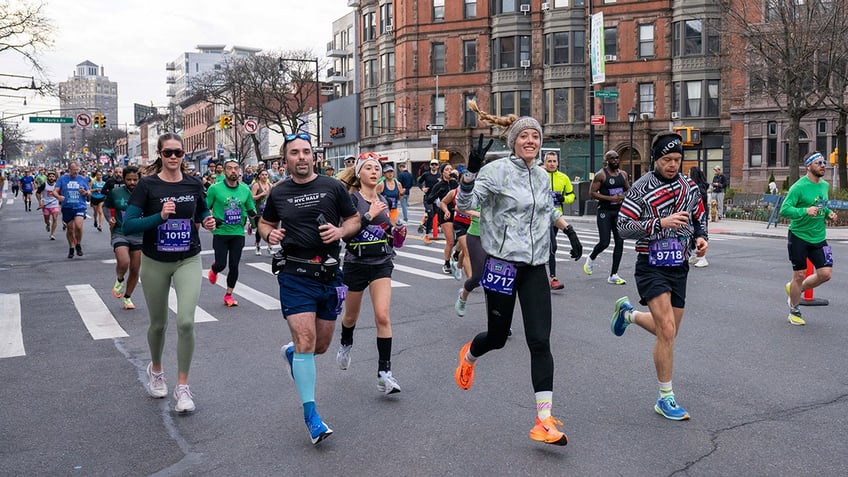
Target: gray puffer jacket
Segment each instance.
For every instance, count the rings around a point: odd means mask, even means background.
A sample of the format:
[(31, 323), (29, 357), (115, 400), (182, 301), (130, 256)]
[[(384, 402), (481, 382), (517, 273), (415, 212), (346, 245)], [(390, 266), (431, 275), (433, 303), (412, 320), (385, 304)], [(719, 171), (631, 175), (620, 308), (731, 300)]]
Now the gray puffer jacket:
[(507, 158), (497, 160), (482, 167), (473, 184), (461, 184), (457, 196), (457, 208), (462, 209), (474, 209), (480, 207), (480, 233), (482, 245), (487, 254), (508, 261), (533, 265), (547, 264), (550, 251), (550, 228), (562, 214), (553, 204), (550, 197), (550, 182), (544, 169), (537, 165), (530, 167), (521, 159), (512, 155)]

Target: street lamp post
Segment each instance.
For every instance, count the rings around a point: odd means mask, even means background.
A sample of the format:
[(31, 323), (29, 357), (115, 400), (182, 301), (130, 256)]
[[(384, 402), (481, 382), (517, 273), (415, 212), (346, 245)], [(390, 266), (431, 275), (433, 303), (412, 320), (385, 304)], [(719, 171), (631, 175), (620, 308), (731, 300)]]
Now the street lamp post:
[[(279, 71), (286, 71), (286, 62), (302, 62), (313, 63), (315, 67), (315, 80), (316, 112), (316, 132), (315, 134), (317, 146), (319, 150), (322, 148), (321, 137), (321, 123), (320, 100), (319, 64), (318, 58), (305, 58), (301, 59), (293, 58), (281, 58), (279, 60)], [(316, 160), (317, 158), (317, 150), (316, 152)]]
[(630, 134), (629, 141), (629, 151), (628, 153), (630, 165), (630, 171), (631, 180), (635, 180), (633, 172), (634, 167), (633, 164), (633, 140), (634, 124), (638, 114), (634, 106), (628, 113), (629, 129)]

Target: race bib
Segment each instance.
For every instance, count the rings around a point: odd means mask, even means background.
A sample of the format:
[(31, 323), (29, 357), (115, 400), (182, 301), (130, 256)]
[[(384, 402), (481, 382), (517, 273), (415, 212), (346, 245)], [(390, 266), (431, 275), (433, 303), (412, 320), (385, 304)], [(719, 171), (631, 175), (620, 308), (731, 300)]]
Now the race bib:
[(684, 252), (681, 242), (676, 238), (665, 238), (651, 241), (649, 247), (649, 265), (654, 266), (681, 266), (684, 261)]
[(157, 230), (158, 234), (157, 243), (157, 251), (164, 252), (184, 252), (189, 250), (191, 245), (191, 229), (192, 225), (190, 219), (169, 219), (168, 221), (160, 225)]
[(825, 260), (824, 266), (832, 267), (833, 265), (833, 255), (832, 251), (831, 246), (827, 245), (822, 248), (824, 254)]
[(512, 264), (489, 256), (486, 261), (483, 275), (479, 283), (484, 289), (507, 295), (512, 295), (514, 290), (514, 283), (516, 275), (516, 267)]
[(385, 232), (380, 226), (376, 225), (369, 225), (361, 230), (359, 234), (351, 242), (374, 242), (382, 240), (385, 236)]
[(224, 223), (228, 225), (232, 225), (241, 224), (242, 220), (242, 214), (241, 208), (226, 208), (224, 211)]
[[(609, 190), (609, 194), (612, 198), (613, 197), (619, 194), (623, 194), (624, 190), (622, 186), (617, 188), (610, 188)], [(610, 202), (613, 203), (618, 203), (621, 201), (614, 200)]]
[(73, 208), (81, 203), (81, 195), (79, 191), (79, 184), (75, 182), (69, 182), (63, 191), (64, 199), (64, 206)]

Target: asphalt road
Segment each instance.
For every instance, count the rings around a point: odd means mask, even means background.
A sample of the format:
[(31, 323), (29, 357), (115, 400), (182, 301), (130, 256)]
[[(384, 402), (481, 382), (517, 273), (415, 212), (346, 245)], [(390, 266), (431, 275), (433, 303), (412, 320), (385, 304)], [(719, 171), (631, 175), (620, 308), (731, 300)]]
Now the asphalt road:
[[(836, 264), (832, 281), (816, 291), (816, 297), (830, 299), (830, 306), (804, 308), (805, 328), (788, 325), (783, 285), (790, 275), (784, 240), (720, 235), (711, 239), (708, 268), (691, 270), (686, 313), (676, 347), (674, 384), (678, 400), (693, 416), (689, 422), (670, 422), (655, 414), (656, 381), (651, 358), (653, 338), (633, 326), (619, 339), (608, 331), (613, 300), (626, 294), (635, 300), (632, 244), (626, 247), (621, 273), (628, 285), (606, 284), (611, 253), (604, 253), (593, 276), (584, 275), (579, 264), (568, 259), (568, 242), (561, 236), (560, 278), (567, 288), (553, 293), (554, 321), (552, 340), (556, 366), (553, 411), (571, 440), (567, 447), (546, 446), (528, 439), (535, 408), (529, 374), (529, 358), (518, 309), (513, 326), (515, 334), (505, 348), (480, 358), (473, 389), (461, 392), (452, 380), (459, 347), (484, 328), (482, 293), (472, 293), (467, 316), (459, 319), (452, 310), (459, 282), (440, 274), (440, 242), (427, 246), (411, 235), (395, 264), (392, 312), (394, 334), (393, 371), (404, 391), (386, 398), (376, 391), (376, 351), (372, 313), (367, 299), (357, 328), (351, 369), (342, 372), (335, 364), (336, 339), (326, 355), (318, 357), (317, 409), (336, 434), (316, 447), (309, 442), (298, 399), (278, 349), (291, 338), (278, 309), (266, 309), (277, 295), (275, 279), (264, 270), (268, 259), (245, 251), (237, 294), (249, 287), (257, 293), (239, 296), (240, 307), (227, 309), (221, 302), (223, 288), (203, 282), (198, 314), (197, 341), (190, 381), (198, 410), (186, 416), (173, 413), (173, 399), (151, 400), (144, 389), (144, 369), (148, 361), (146, 307), (140, 290), (133, 297), (138, 309), (124, 312), (109, 291), (114, 278), (107, 232), (99, 233), (86, 220), (85, 257), (66, 260), (66, 242), (48, 240), (38, 212), (25, 213), (19, 201), (0, 209), (0, 351), (19, 338), (24, 347), (22, 356), (0, 356), (0, 475), (317, 475), (693, 475), (846, 475), (848, 455), (844, 452), (848, 417), (847, 325), (844, 315), (848, 245), (833, 241)], [(81, 318), (104, 306), (127, 336), (94, 340)], [(165, 367), (170, 388), (176, 383), (175, 330), (172, 319), (165, 350)], [(592, 221), (574, 219), (587, 254), (598, 238)], [(17, 304), (21, 308), (20, 332), (8, 324)], [(91, 293), (94, 302), (78, 306), (71, 297)], [(211, 250), (211, 236), (203, 234), (204, 250)]]

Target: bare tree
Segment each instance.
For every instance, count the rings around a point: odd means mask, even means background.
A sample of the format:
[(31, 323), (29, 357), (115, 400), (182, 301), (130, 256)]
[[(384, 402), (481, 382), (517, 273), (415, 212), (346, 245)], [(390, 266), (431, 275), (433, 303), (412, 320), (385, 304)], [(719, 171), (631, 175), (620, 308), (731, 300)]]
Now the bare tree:
[(844, 23), (844, 18), (838, 18), (836, 5), (844, 2), (817, 0), (806, 2), (791, 0), (730, 0), (723, 3), (731, 38), (738, 38), (742, 43), (738, 51), (744, 51), (743, 55), (735, 55), (732, 68), (737, 68), (743, 77), (750, 77), (750, 93), (747, 87), (741, 90), (753, 95), (761, 94), (770, 99), (771, 105), (783, 113), (788, 120), (788, 150), (789, 180), (793, 184), (799, 177), (799, 140), (800, 122), (809, 113), (823, 108), (830, 93), (829, 84), (832, 59), (846, 53), (836, 51), (844, 43), (834, 35), (840, 34), (840, 25)]
[[(282, 134), (300, 130), (306, 122), (306, 115), (314, 110), (318, 94), (313, 57), (309, 51), (290, 51), (265, 53), (232, 59), (222, 69), (199, 76), (190, 85), (194, 93), (199, 93), (210, 102), (223, 105), (233, 114), (236, 126), (251, 117), (270, 130)], [(253, 147), (256, 158), (261, 159), (260, 138), (254, 134), (241, 138), (242, 150), (248, 142)], [(290, 58), (304, 61), (286, 61), (281, 66), (280, 58)], [(238, 127), (233, 127), (233, 134), (237, 134)]]
[[(44, 3), (12, 2), (8, 0), (0, 0), (0, 58), (9, 55), (19, 57), (29, 64), (33, 70), (44, 76), (44, 68), (39, 59), (40, 54), (45, 50), (53, 45), (54, 26), (51, 21), (43, 12)], [(41, 86), (33, 87), (32, 82), (19, 86), (0, 85), (0, 89), (11, 90), (34, 89), (43, 94), (54, 92), (53, 84), (43, 80)]]
[(29, 131), (19, 125), (18, 121), (0, 120), (0, 130), (2, 130), (2, 144), (0, 157), (4, 157), (7, 161), (13, 158), (22, 156), (27, 143), (26, 139), (26, 135)]

